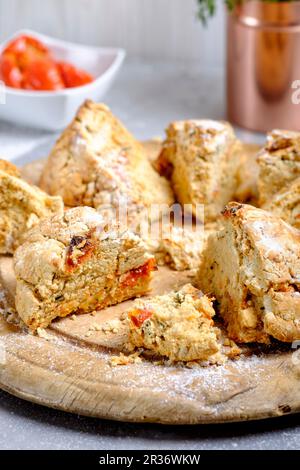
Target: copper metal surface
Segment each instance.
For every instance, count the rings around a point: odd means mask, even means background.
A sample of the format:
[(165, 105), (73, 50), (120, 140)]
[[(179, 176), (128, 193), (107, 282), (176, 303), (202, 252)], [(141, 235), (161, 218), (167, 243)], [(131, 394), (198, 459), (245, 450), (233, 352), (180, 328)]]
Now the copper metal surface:
[(292, 2), (268, 3), (260, 1), (249, 1), (238, 7), (228, 16), (227, 61), (227, 103), (228, 119), (241, 127), (257, 131), (267, 131), (273, 128), (282, 128), (300, 130), (300, 104), (293, 104), (292, 97), (298, 91), (292, 88), (292, 83), (296, 80), (300, 80), (300, 1)]

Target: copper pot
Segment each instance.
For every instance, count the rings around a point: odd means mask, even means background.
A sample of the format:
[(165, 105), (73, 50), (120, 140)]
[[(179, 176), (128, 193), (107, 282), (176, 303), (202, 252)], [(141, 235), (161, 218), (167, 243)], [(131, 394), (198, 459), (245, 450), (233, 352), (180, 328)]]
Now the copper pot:
[(299, 80), (298, 84), (294, 83), (294, 87), (300, 85), (300, 1), (271, 3), (251, 0), (236, 7), (232, 13), (228, 14), (227, 45), (227, 107), (228, 119), (239, 126), (256, 131), (267, 131), (273, 128), (280, 128), (300, 130), (300, 106), (295, 99), (297, 91), (292, 85), (294, 81)]

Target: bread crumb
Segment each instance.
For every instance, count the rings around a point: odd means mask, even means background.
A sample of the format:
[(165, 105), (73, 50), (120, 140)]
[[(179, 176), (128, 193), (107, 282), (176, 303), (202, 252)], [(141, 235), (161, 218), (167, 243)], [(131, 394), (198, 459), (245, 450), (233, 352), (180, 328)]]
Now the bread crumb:
[(112, 356), (109, 361), (111, 366), (114, 367), (121, 365), (121, 366), (125, 365), (141, 363), (142, 361), (141, 357), (140, 356), (141, 352), (140, 350), (130, 355), (125, 355), (121, 352), (119, 356)]
[(39, 327), (36, 331), (38, 336), (41, 338), (42, 338), (48, 341), (51, 340), (51, 335), (48, 333), (47, 332), (44, 328)]
[(111, 321), (104, 324), (101, 329), (105, 333), (118, 333), (120, 330), (121, 325), (121, 321), (118, 319), (114, 319), (116, 320), (111, 320)]

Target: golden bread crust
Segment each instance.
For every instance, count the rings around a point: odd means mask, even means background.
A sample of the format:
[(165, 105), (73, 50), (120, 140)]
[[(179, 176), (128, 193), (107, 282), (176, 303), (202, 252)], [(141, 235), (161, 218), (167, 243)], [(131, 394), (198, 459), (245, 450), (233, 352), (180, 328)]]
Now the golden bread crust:
[(99, 209), (104, 206), (113, 207), (126, 203), (135, 216), (139, 208), (153, 204), (172, 204), (174, 199), (169, 183), (166, 179), (158, 175), (148, 160), (142, 145), (135, 139), (113, 115), (107, 106), (90, 101), (86, 101), (81, 107), (72, 123), (62, 134), (50, 154), (42, 174), (40, 184), (42, 188), (52, 195), (61, 195), (66, 205), (73, 207), (81, 205), (90, 206)]
[(236, 184), (236, 174), (238, 166), (238, 156), (240, 152), (240, 145), (235, 137), (232, 127), (226, 122), (206, 120), (188, 120), (174, 122), (170, 124), (166, 131), (167, 136), (161, 153), (156, 164), (161, 173), (170, 178), (176, 197), (181, 204), (192, 204), (195, 216), (197, 205), (205, 205), (205, 221), (208, 222), (216, 219), (220, 212), (233, 196)]
[(260, 206), (267, 204), (270, 199), (281, 190), (288, 187), (290, 183), (300, 176), (300, 133), (291, 131), (279, 130), (274, 130), (268, 134), (266, 145), (258, 155), (259, 173), (258, 183), (259, 201)]
[(300, 338), (300, 233), (275, 215), (252, 206), (235, 203), (229, 203), (223, 214), (223, 220), (224, 228), (209, 237), (206, 250), (204, 254), (198, 276), (198, 285), (206, 292), (213, 292), (220, 304), (220, 312), (227, 324), (228, 332), (231, 338), (241, 342), (269, 342), (270, 336), (285, 342), (291, 342)]
[(29, 232), (25, 243), (19, 247), (15, 254), (14, 261), (17, 281), (16, 296), (16, 309), (23, 320), (33, 331), (39, 327), (47, 327), (55, 317), (63, 317), (72, 313), (84, 313), (118, 303), (129, 298), (147, 293), (155, 264), (152, 256), (146, 253), (144, 244), (138, 236), (116, 224), (108, 224), (103, 217), (92, 208), (78, 207), (65, 212), (63, 216), (55, 216), (43, 221)]
[(285, 221), (296, 228), (300, 230), (300, 177), (291, 183), (285, 188), (276, 194), (274, 194), (262, 208), (271, 212)]
[(55, 197), (51, 197), (38, 188), (29, 184), (20, 178), (18, 170), (15, 166), (8, 162), (1, 160), (0, 163), (0, 254), (11, 254), (19, 246), (26, 231), (35, 225), (42, 219), (52, 215), (56, 213), (63, 214), (63, 201), (59, 196)]

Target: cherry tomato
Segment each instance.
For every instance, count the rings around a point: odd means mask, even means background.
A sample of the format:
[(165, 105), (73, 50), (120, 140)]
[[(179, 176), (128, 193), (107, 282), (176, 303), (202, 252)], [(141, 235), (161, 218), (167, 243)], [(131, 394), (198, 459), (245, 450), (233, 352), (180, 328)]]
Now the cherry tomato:
[(142, 326), (143, 323), (153, 315), (153, 312), (145, 308), (143, 309), (135, 308), (129, 315), (131, 320), (134, 324), (138, 328)]
[(81, 69), (77, 68), (71, 64), (64, 62), (58, 63), (66, 88), (69, 88), (82, 86), (87, 84), (93, 82), (93, 77), (88, 73)]
[(29, 62), (36, 59), (45, 58), (50, 58), (51, 55), (49, 49), (42, 43), (38, 40), (32, 37), (26, 36), (20, 36), (8, 44), (4, 51), (4, 55), (7, 52), (14, 54), (16, 58), (21, 69), (25, 69)]
[(32, 90), (48, 91), (55, 90), (59, 90), (65, 88), (59, 69), (56, 64), (56, 63), (50, 60), (43, 60), (39, 59), (33, 61), (28, 64), (24, 72), (23, 79), (23, 84), (25, 89)]
[(23, 77), (21, 72), (18, 66), (16, 59), (14, 55), (9, 53), (5, 53), (0, 58), (0, 78), (4, 81), (5, 85), (15, 88), (22, 88), (22, 81)]
[(84, 85), (93, 81), (93, 77), (88, 73), (83, 70), (77, 68), (71, 64), (63, 62), (57, 63), (54, 60), (49, 49), (40, 41), (30, 36), (22, 35), (10, 42), (3, 51), (0, 57), (0, 77), (5, 83), (8, 86), (33, 90), (38, 90), (53, 91), (65, 88), (76, 87)]

